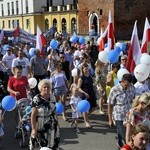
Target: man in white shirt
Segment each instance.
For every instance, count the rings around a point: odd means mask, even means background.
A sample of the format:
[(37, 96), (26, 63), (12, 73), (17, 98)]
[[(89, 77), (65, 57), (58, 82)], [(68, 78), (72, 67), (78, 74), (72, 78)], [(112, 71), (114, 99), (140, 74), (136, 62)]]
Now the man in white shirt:
[(16, 58), (14, 54), (12, 54), (11, 46), (10, 48), (9, 46), (6, 50), (6, 54), (3, 56), (2, 61), (3, 65), (6, 69), (9, 75), (12, 75), (11, 69), (12, 63), (12, 61)]
[(28, 59), (24, 57), (24, 52), (21, 50), (19, 50), (18, 53), (18, 57), (13, 60), (12, 65), (12, 72), (14, 72), (14, 70), (17, 65), (21, 65), (23, 68), (22, 72), (22, 76), (26, 76), (28, 78), (30, 74), (31, 70), (30, 68), (30, 64)]

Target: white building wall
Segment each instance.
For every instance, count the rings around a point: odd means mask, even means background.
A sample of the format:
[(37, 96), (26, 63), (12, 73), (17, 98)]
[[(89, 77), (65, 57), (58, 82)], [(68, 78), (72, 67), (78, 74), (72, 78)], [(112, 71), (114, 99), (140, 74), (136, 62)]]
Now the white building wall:
[[(2, 4), (3, 4), (4, 12), (4, 16), (7, 16), (8, 14), (7, 2), (8, 4), (9, 2), (10, 8), (10, 15), (12, 15), (12, 3), (10, 2), (14, 2), (14, 15), (16, 15), (16, 1), (18, 1), (19, 13), (17, 14), (27, 14), (26, 11), (26, 0), (2, 0), (4, 1), (0, 1), (0, 16), (2, 16), (1, 5)], [(41, 12), (43, 11), (42, 5), (43, 6), (47, 7), (46, 6), (46, 0), (28, 0), (28, 13)]]

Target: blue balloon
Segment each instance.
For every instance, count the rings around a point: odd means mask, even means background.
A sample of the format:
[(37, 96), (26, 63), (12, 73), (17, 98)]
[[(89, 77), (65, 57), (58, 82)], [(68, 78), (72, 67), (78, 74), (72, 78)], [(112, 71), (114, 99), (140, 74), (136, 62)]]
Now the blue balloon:
[(35, 50), (37, 49), (33, 48), (30, 48), (29, 50), (29, 54), (32, 58), (35, 54)]
[(82, 100), (78, 103), (77, 107), (80, 112), (85, 112), (89, 111), (90, 107), (90, 103), (86, 100)]
[(78, 41), (78, 37), (74, 35), (74, 36), (71, 37), (70, 40), (72, 43), (76, 43)]
[(84, 37), (80, 37), (79, 40), (80, 45), (81, 44), (85, 44), (86, 41)]
[(114, 49), (114, 50), (118, 51), (119, 54), (121, 52), (121, 48), (119, 46), (115, 46)]
[(2, 100), (2, 106), (4, 110), (9, 111), (13, 111), (11, 110), (15, 109), (16, 105), (16, 101), (14, 97), (10, 96), (5, 96)]
[(55, 50), (56, 49), (58, 48), (58, 41), (54, 39), (52, 41), (51, 39), (50, 46), (51, 48)]
[(110, 63), (113, 64), (117, 62), (118, 62), (119, 56), (120, 51), (119, 53), (118, 50), (110, 50), (108, 54), (108, 58)]
[(64, 107), (62, 103), (58, 102), (55, 104), (56, 108), (56, 112), (57, 114), (61, 114), (64, 110)]
[(10, 45), (6, 44), (3, 46), (2, 54), (5, 55), (6, 53), (7, 48), (12, 47)]
[(127, 43), (121, 43), (120, 49), (122, 50), (120, 51), (124, 51), (125, 50), (127, 45), (125, 44)]

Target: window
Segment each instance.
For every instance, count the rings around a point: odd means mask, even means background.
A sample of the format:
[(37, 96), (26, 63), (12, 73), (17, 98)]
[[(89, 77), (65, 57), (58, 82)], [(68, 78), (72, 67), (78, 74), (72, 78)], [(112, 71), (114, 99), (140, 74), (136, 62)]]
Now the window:
[(49, 6), (53, 6), (53, 0), (47, 0), (47, 4), (48, 8)]
[(62, 20), (62, 31), (66, 31), (66, 19), (64, 17)]
[(27, 20), (26, 18), (26, 26), (27, 30), (29, 27), (29, 23), (30, 23), (28, 18)]
[(16, 21), (12, 20), (12, 25), (13, 29), (15, 26), (15, 22)]
[(5, 21), (2, 21), (2, 27), (5, 28)]
[(1, 11), (2, 17), (4, 15), (4, 11), (3, 4), (1, 4)]
[(28, 13), (28, 0), (26, 0), (26, 13)]
[(16, 14), (18, 14), (19, 13), (18, 2), (17, 0), (16, 2)]
[(11, 22), (12, 21), (8, 20), (8, 28), (11, 28)]
[(8, 15), (10, 15), (10, 5), (11, 4), (7, 3)]
[(47, 18), (45, 21), (45, 30), (46, 32), (49, 28), (49, 22)]
[(11, 2), (12, 8), (12, 15), (14, 15), (14, 2)]
[(54, 17), (53, 22), (53, 27), (57, 27), (57, 21)]
[(17, 26), (19, 26), (19, 20), (17, 20)]
[(100, 9), (100, 15), (104, 14), (103, 13), (102, 9)]

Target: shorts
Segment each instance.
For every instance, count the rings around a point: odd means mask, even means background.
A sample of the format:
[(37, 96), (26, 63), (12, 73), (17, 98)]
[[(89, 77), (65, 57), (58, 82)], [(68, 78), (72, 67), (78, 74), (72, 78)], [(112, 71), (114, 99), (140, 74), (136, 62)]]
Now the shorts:
[(57, 87), (53, 89), (54, 96), (56, 97), (61, 96), (67, 93), (68, 90), (67, 90), (66, 86), (59, 86), (61, 87)]

